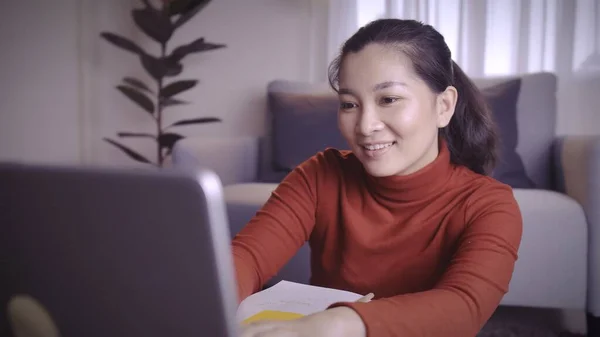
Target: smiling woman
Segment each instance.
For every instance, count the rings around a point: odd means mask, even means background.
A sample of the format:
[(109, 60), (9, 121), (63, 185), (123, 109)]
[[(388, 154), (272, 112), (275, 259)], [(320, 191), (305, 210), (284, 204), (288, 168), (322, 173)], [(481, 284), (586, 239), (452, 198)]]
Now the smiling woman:
[(475, 336), (500, 303), (512, 276), (522, 231), (521, 215), (510, 187), (487, 176), (495, 161), (496, 135), (491, 116), (478, 90), (453, 61), (443, 37), (433, 27), (409, 20), (384, 19), (372, 22), (359, 30), (343, 45), (340, 56), (330, 65), (330, 83), (339, 95), (338, 125), (352, 151), (328, 149), (315, 155), (295, 168), (276, 189), (260, 211), (234, 239), (232, 243), (240, 300), (257, 291), (309, 240), (311, 249), (311, 284), (361, 293), (375, 293), (375, 298), (367, 303), (334, 303), (325, 311), (286, 322), (258, 322), (247, 327), (243, 336), (376, 336), (439, 336), (462, 337)]
[[(460, 68), (451, 58), (451, 53), (442, 36), (430, 26), (411, 21), (414, 25), (404, 24), (404, 33), (394, 26), (395, 20), (379, 20), (361, 29), (344, 44), (341, 55), (330, 65), (330, 83), (341, 97), (340, 129), (357, 155), (374, 155), (360, 143), (383, 143), (378, 138), (388, 138), (384, 143), (394, 145), (393, 150), (403, 151), (403, 156), (396, 158), (395, 164), (381, 162), (377, 165), (384, 175), (415, 172), (437, 157), (438, 134), (443, 136), (451, 152), (451, 160), (457, 164), (464, 165), (478, 173), (484, 173), (494, 166), (496, 158), (496, 134), (491, 115), (482, 96)], [(396, 81), (385, 78), (383, 82), (377, 83), (383, 73)], [(366, 164), (367, 170), (375, 167)], [(382, 132), (372, 133), (380, 129), (386, 129)]]
[[(339, 119), (341, 132), (369, 173), (376, 176), (383, 176), (413, 173), (435, 159), (438, 152), (437, 129), (446, 126), (454, 110), (456, 99), (456, 90), (450, 86), (439, 98), (439, 102), (423, 80), (413, 75), (412, 65), (409, 58), (384, 45), (378, 44), (371, 44), (363, 48), (360, 53), (350, 53), (344, 59), (342, 66), (339, 92), (341, 104)], [(400, 79), (403, 81), (387, 81), (378, 83), (383, 72), (392, 79)]]

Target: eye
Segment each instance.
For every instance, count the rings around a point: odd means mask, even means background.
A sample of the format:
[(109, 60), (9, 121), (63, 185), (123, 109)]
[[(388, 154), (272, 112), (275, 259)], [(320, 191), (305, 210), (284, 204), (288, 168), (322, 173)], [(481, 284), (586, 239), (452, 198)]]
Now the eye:
[(340, 103), (340, 109), (343, 110), (348, 110), (354, 108), (358, 107), (357, 106), (356, 104), (349, 102), (344, 102)]
[(381, 104), (387, 105), (392, 104), (399, 100), (399, 98), (393, 97), (384, 97), (380, 100)]

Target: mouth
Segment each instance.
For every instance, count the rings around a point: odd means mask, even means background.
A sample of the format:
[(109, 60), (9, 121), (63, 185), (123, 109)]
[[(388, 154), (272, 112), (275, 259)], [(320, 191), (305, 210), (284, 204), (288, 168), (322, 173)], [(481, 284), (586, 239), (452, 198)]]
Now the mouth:
[(391, 142), (381, 143), (376, 143), (360, 144), (360, 146), (363, 151), (368, 157), (372, 158), (376, 158), (386, 153), (392, 146), (396, 144), (396, 140)]

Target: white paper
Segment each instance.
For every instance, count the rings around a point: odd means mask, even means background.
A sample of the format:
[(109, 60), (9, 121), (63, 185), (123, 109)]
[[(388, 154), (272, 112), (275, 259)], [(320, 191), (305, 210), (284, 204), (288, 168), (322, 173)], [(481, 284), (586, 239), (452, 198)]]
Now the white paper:
[(306, 315), (322, 311), (334, 303), (341, 302), (354, 302), (363, 296), (361, 295), (346, 291), (315, 286), (286, 281), (282, 281), (267, 289), (252, 295), (245, 299), (239, 306), (237, 312), (238, 320), (242, 321), (264, 310), (270, 310), (290, 312)]

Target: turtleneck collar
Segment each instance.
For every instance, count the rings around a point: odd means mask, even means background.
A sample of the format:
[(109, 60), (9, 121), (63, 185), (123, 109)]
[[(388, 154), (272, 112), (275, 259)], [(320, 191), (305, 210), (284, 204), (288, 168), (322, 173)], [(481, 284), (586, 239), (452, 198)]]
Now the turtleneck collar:
[(395, 202), (408, 202), (413, 201), (426, 200), (430, 197), (436, 195), (450, 178), (454, 171), (455, 166), (451, 163), (449, 150), (445, 141), (440, 138), (438, 155), (435, 160), (419, 170), (411, 174), (400, 176), (375, 177), (365, 172), (367, 179), (367, 184), (369, 188), (376, 197)]

